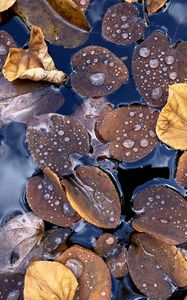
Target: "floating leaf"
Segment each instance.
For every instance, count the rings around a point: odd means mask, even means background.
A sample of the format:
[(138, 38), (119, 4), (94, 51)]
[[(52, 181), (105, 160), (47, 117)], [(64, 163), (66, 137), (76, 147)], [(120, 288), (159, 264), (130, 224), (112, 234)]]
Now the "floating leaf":
[(179, 159), (177, 167), (176, 178), (177, 183), (187, 188), (187, 152), (184, 152)]
[(0, 12), (2, 12), (8, 9), (12, 6), (13, 6), (13, 4), (17, 1), (15, 0), (1, 0), (0, 3)]
[(86, 155), (89, 151), (89, 137), (87, 132), (85, 128), (77, 121), (72, 117), (55, 114), (47, 114), (37, 117), (31, 118), (28, 123), (27, 134), (27, 138), (29, 149), (33, 158), (39, 167), (43, 168), (47, 166), (53, 171), (60, 177), (63, 175), (68, 175), (72, 173), (73, 165), (73, 155), (77, 154), (80, 156)]
[(96, 98), (104, 96), (113, 92), (119, 88), (128, 78), (128, 72), (127, 68), (121, 60), (109, 50), (105, 48), (98, 46), (89, 46), (82, 49), (73, 56), (72, 61), (72, 65), (76, 73), (71, 78), (73, 88), (80, 94), (84, 96)]
[(113, 256), (107, 259), (106, 263), (108, 267), (109, 268), (111, 273), (114, 278), (121, 278), (128, 274), (127, 261), (127, 251), (125, 247), (121, 247), (117, 252), (113, 254)]
[(138, 18), (138, 10), (132, 5), (125, 2), (123, 3), (117, 4), (109, 8), (106, 13), (103, 19), (102, 28), (102, 36), (107, 40), (116, 43), (116, 44), (127, 45), (131, 44), (137, 41), (142, 38), (144, 30), (145, 25), (143, 21), (139, 16)]
[(65, 265), (70, 268), (77, 278), (79, 286), (79, 288), (77, 291), (75, 299), (94, 300), (111, 300), (111, 278), (110, 273), (106, 265), (102, 259), (91, 251), (75, 245), (66, 250), (57, 260)]
[(92, 166), (86, 166), (82, 167), (78, 167), (74, 172), (74, 175), (67, 179), (62, 179), (61, 182), (62, 185), (65, 189), (66, 195), (69, 201), (72, 206), (79, 214), (82, 217), (87, 221), (97, 226), (105, 228), (114, 228), (118, 225), (120, 218), (121, 212), (121, 208), (119, 196), (113, 183), (108, 175), (100, 169), (96, 167)]
[(141, 159), (147, 155), (152, 151), (155, 146), (157, 142), (157, 138), (155, 132), (155, 127), (158, 114), (158, 110), (152, 110), (146, 106), (134, 105), (132, 106), (126, 106), (118, 108), (108, 113), (97, 123), (96, 128), (96, 133), (99, 140), (104, 143), (108, 144), (109, 153), (108, 155), (118, 160), (123, 160), (131, 162)]
[(81, 28), (87, 31), (90, 29), (88, 22), (84, 14), (77, 4), (72, 0), (48, 0), (49, 3), (54, 10), (61, 16), (72, 24)]
[[(17, 0), (15, 5), (13, 7), (14, 11), (19, 15), (25, 20), (27, 24), (31, 29), (32, 25), (37, 26), (41, 28), (44, 34), (46, 40), (53, 44), (62, 45), (67, 48), (71, 48), (76, 47), (84, 43), (88, 38), (88, 33), (72, 25), (59, 15), (59, 11), (55, 11), (50, 5), (48, 1), (42, 0), (38, 0), (33, 2), (26, 0)], [(56, 4), (58, 0), (54, 0)]]
[(149, 14), (152, 14), (156, 12), (166, 4), (167, 0), (147, 0), (147, 9)]
[(0, 274), (0, 283), (1, 281), (0, 290), (0, 299), (5, 300), (23, 300), (23, 292), (24, 280), (24, 276), (20, 274), (16, 273), (6, 273), (4, 274)]
[(173, 290), (173, 283), (177, 286), (185, 286), (187, 283), (187, 263), (178, 249), (174, 246), (169, 245), (150, 236), (146, 234), (135, 234), (132, 238), (133, 244), (129, 247), (128, 254), (128, 263), (129, 271), (133, 281), (139, 290), (147, 296), (156, 299), (164, 300), (168, 298), (172, 294)]
[(39, 261), (31, 263), (27, 270), (25, 278), (24, 293), (24, 300), (73, 300), (77, 286), (78, 286), (77, 281), (75, 277), (71, 271), (65, 266), (57, 262), (45, 261)]
[(57, 175), (51, 171), (48, 167), (45, 167), (43, 171), (44, 172), (43, 176), (39, 175), (32, 177), (27, 183), (26, 192), (26, 196), (28, 203), (32, 210), (34, 212), (43, 219), (56, 225), (64, 227), (68, 227), (80, 219), (80, 218), (72, 208), (67, 199), (64, 191), (61, 186), (60, 181)]
[(187, 84), (175, 84), (169, 87), (169, 95), (167, 103), (160, 113), (157, 123), (156, 128), (156, 132), (159, 139), (166, 144), (175, 149), (187, 150)]
[(0, 242), (1, 246), (0, 251), (0, 272), (2, 273), (10, 271), (13, 271), (18, 268), (18, 267), (33, 248), (37, 243), (39, 243), (43, 235), (44, 227), (43, 221), (32, 213), (25, 213), (27, 214), (15, 216), (11, 219), (1, 228), (0, 233)]
[(67, 249), (66, 241), (72, 232), (70, 228), (54, 228), (56, 229), (52, 229), (47, 232), (43, 240), (44, 246), (44, 255), (48, 256), (48, 254), (55, 255), (61, 253)]
[(112, 234), (108, 233), (104, 233), (98, 238), (94, 246), (94, 250), (98, 255), (103, 257), (105, 258), (112, 255), (112, 254), (117, 248), (117, 238)]
[(173, 245), (181, 244), (187, 241), (187, 202), (180, 194), (173, 190), (165, 186), (155, 186), (148, 188), (141, 192), (137, 194), (134, 200), (134, 208), (136, 213), (137, 213), (133, 220), (132, 224), (135, 230), (140, 232), (144, 232), (150, 234), (156, 238)]
[(132, 64), (133, 75), (135, 79), (138, 88), (141, 94), (147, 102), (149, 104), (153, 106), (164, 105), (167, 99), (168, 93), (169, 84), (180, 82), (185, 82), (187, 75), (187, 65), (186, 61), (187, 47), (187, 42), (182, 42), (177, 44), (175, 48), (170, 47), (168, 37), (164, 33), (155, 31), (137, 47), (134, 54)]
[(36, 81), (42, 80), (47, 81), (54, 83), (63, 84), (66, 80), (66, 75), (62, 71), (58, 71), (55, 67), (54, 63), (51, 57), (48, 53), (47, 45), (46, 45), (42, 31), (39, 27), (32, 27), (31, 35), (29, 45), (29, 50), (15, 48), (11, 48), (8, 56), (2, 71), (4, 75), (9, 81), (13, 81), (18, 78), (23, 79), (28, 79)]
[(15, 47), (16, 45), (14, 41), (10, 35), (6, 32), (6, 31), (2, 30), (0, 32), (0, 71), (1, 71), (7, 57), (9, 50), (11, 47)]

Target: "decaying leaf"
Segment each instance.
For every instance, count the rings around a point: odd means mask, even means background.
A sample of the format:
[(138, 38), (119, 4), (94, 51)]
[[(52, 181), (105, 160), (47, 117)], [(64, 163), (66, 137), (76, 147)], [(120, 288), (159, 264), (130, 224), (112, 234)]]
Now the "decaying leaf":
[(29, 205), (34, 213), (35, 213), (43, 219), (56, 225), (64, 227), (70, 227), (74, 223), (80, 219), (80, 217), (71, 206), (61, 185), (58, 176), (54, 173), (46, 166), (43, 171), (43, 175), (39, 175), (35, 176), (28, 180), (26, 190), (26, 197)]
[(7, 57), (9, 51), (11, 47), (15, 47), (16, 45), (14, 41), (10, 35), (6, 32), (6, 31), (2, 30), (0, 32), (0, 71), (1, 71)]
[(82, 299), (87, 300), (111, 300), (111, 278), (109, 270), (103, 260), (97, 255), (93, 252), (82, 247), (75, 245), (66, 250), (60, 257), (58, 257), (57, 261), (62, 263), (72, 270), (78, 281), (79, 287), (77, 291), (76, 296), (74, 300)]
[(169, 87), (169, 95), (167, 103), (159, 115), (156, 127), (156, 132), (159, 139), (166, 144), (175, 149), (187, 150), (187, 84), (175, 84)]
[(63, 175), (67, 175), (71, 174), (74, 167), (74, 163), (73, 156), (79, 155), (81, 157), (89, 153), (89, 138), (88, 134), (86, 130), (78, 121), (71, 117), (57, 114), (45, 114), (38, 117), (34, 117), (30, 119), (28, 123), (27, 134), (27, 140), (30, 152), (37, 165), (43, 169), (43, 168), (47, 166), (53, 171), (61, 178)]
[(172, 245), (176, 245), (181, 244), (186, 242), (187, 238), (187, 201), (180, 194), (168, 187), (160, 185), (147, 188), (143, 191), (137, 194), (134, 199), (134, 208), (136, 215), (133, 220), (132, 224), (135, 230), (147, 233), (164, 242)]
[(102, 28), (102, 35), (105, 39), (115, 43), (118, 44), (124, 45), (128, 45), (133, 43), (141, 39), (143, 35), (144, 31), (145, 24), (142, 19), (138, 16), (138, 11), (135, 6), (132, 5), (125, 2), (123, 2), (115, 5), (109, 8), (106, 13), (103, 19)]
[(117, 238), (112, 234), (108, 233), (104, 233), (98, 238), (94, 246), (94, 251), (100, 256), (104, 258), (106, 258), (110, 256), (116, 251), (117, 247)]
[(67, 267), (62, 264), (57, 262), (45, 261), (37, 261), (31, 263), (27, 270), (25, 278), (24, 289), (24, 300), (73, 300), (74, 298), (75, 292), (78, 285), (77, 281), (75, 277), (71, 271)]
[(54, 83), (63, 84), (66, 80), (66, 75), (62, 71), (58, 71), (55, 67), (54, 63), (51, 57), (48, 53), (48, 49), (44, 39), (43, 33), (39, 27), (32, 27), (29, 45), (29, 50), (15, 48), (11, 48), (8, 56), (2, 71), (4, 75), (9, 81), (13, 81), (18, 78), (23, 79), (28, 79), (36, 81), (42, 80), (47, 81)]
[(147, 0), (147, 9), (149, 14), (151, 14), (155, 13), (166, 4), (167, 0)]
[(187, 152), (184, 152), (179, 159), (177, 167), (176, 178), (177, 183), (178, 183), (186, 188), (187, 188)]
[(13, 4), (17, 1), (15, 0), (1, 0), (0, 3), (0, 12), (2, 12), (8, 9), (12, 6), (13, 6)]
[(0, 252), (0, 272), (2, 273), (10, 271), (12, 272), (18, 268), (18, 267), (33, 248), (36, 244), (40, 242), (42, 237), (43, 237), (44, 225), (42, 220), (32, 213), (28, 213), (16, 216), (12, 218), (1, 228), (0, 233), (0, 245), (1, 243)]
[[(60, 15), (59, 9), (59, 5), (61, 1), (67, 3), (73, 3), (73, 1), (63, 0), (54, 0), (52, 4), (56, 5), (57, 10), (55, 11), (48, 1), (44, 0), (39, 0), (32, 2), (28, 0), (17, 0), (15, 5), (13, 6), (13, 10), (25, 20), (29, 28), (32, 28), (33, 25), (41, 28), (44, 34), (46, 40), (53, 44), (62, 45), (67, 48), (71, 48), (79, 46), (85, 42), (88, 38), (88, 32), (77, 27), (73, 26), (62, 17)], [(84, 20), (85, 25), (88, 28), (87, 22), (88, 21)], [(80, 9), (79, 12), (82, 15), (81, 20), (83, 20), (82, 14)], [(76, 12), (78, 9), (76, 6)], [(75, 6), (75, 4), (72, 5)]]
[(96, 167), (92, 166), (80, 166), (75, 170), (73, 175), (67, 179), (62, 179), (61, 183), (65, 190), (67, 198), (72, 206), (79, 214), (82, 217), (87, 221), (97, 226), (105, 228), (114, 228), (118, 225), (120, 218), (121, 212), (121, 208), (119, 196), (113, 183), (108, 175), (100, 169)]
[(155, 127), (158, 116), (158, 110), (152, 110), (145, 106), (133, 105), (128, 106), (120, 107), (110, 112), (105, 114), (99, 121), (96, 125), (96, 134), (98, 138), (102, 143), (107, 143), (109, 152), (107, 156), (114, 158), (118, 160), (122, 160), (130, 162), (136, 161), (141, 159), (150, 153), (153, 149), (157, 143), (157, 139), (155, 131)]
[(173, 290), (173, 285), (182, 287), (187, 285), (187, 262), (182, 255), (179, 250), (175, 247), (155, 239), (147, 234), (134, 234), (132, 237), (132, 243), (128, 251), (128, 263), (129, 271), (133, 281), (139, 290), (147, 296), (155, 299), (166, 300), (172, 294)]
[(23, 295), (24, 279), (24, 275), (23, 275), (16, 273), (7, 273), (3, 274), (0, 274), (0, 299), (3, 300), (23, 300)]
[(61, 16), (72, 24), (81, 28), (87, 31), (90, 29), (88, 22), (84, 14), (77, 4), (72, 0), (48, 0), (49, 3), (54, 10)]

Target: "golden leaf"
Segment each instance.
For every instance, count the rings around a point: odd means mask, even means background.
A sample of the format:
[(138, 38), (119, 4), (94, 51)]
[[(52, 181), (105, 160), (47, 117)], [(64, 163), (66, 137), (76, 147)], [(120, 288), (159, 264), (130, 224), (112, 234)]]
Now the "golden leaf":
[(51, 57), (48, 53), (48, 49), (46, 43), (45, 43), (43, 34), (40, 28), (33, 26), (32, 28), (29, 45), (29, 49), (25, 50), (26, 49), (11, 48), (9, 54), (5, 63), (2, 70), (3, 74), (9, 81), (13, 81), (19, 78), (22, 79), (28, 79), (36, 81), (45, 80), (43, 81), (48, 81), (53, 83), (62, 84), (66, 81), (66, 76), (63, 72), (56, 69), (53, 61)]
[(16, 1), (17, 0), (0, 0), (0, 12), (2, 12), (10, 8)]
[(31, 263), (27, 270), (25, 278), (24, 291), (24, 300), (73, 300), (78, 283), (76, 279), (71, 270), (62, 264), (57, 262), (45, 261), (36, 261)]
[(147, 0), (147, 9), (149, 14), (151, 14), (155, 13), (166, 4), (167, 0)]
[(161, 112), (157, 121), (156, 130), (157, 135), (160, 140), (174, 149), (187, 150), (187, 84), (179, 84), (181, 83), (169, 86), (169, 94), (168, 98), (167, 103)]

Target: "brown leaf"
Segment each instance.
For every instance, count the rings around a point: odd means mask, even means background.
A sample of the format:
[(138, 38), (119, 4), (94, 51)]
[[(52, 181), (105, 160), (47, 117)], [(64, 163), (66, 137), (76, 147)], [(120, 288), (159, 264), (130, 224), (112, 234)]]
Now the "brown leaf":
[[(62, 45), (66, 48), (71, 48), (76, 47), (84, 43), (88, 38), (88, 33), (84, 30), (72, 25), (59, 15), (58, 11), (55, 11), (46, 0), (39, 0), (32, 2), (28, 0), (17, 0), (15, 5), (13, 6), (13, 10), (24, 19), (30, 29), (33, 25), (41, 28), (44, 34), (46, 40), (53, 44)], [(54, 0), (56, 4), (58, 0)]]
[(132, 243), (128, 251), (128, 263), (129, 271), (133, 281), (139, 290), (147, 296), (151, 297), (155, 299), (165, 300), (172, 294), (173, 290), (173, 284), (181, 287), (186, 286), (187, 282), (187, 263), (177, 247), (169, 245), (152, 237), (147, 234), (134, 234), (132, 237)]
[(159, 139), (166, 144), (175, 149), (187, 150), (187, 84), (175, 84), (169, 87), (169, 95), (167, 103), (160, 113), (157, 123), (156, 128), (156, 132)]
[(75, 245), (66, 250), (57, 260), (58, 261), (64, 264), (69, 268), (70, 268), (77, 278), (79, 286), (76, 296), (74, 300), (82, 299), (87, 300), (111, 300), (111, 278), (109, 270), (103, 260), (97, 255), (93, 252), (82, 247)]
[(113, 234), (105, 233), (98, 238), (94, 246), (94, 250), (98, 255), (103, 257), (104, 258), (108, 257), (108, 256), (112, 255), (112, 254), (117, 248), (117, 239)]
[(83, 166), (77, 168), (74, 172), (73, 176), (67, 179), (62, 179), (61, 182), (62, 185), (65, 189), (66, 195), (69, 201), (72, 206), (79, 214), (82, 217), (87, 221), (97, 226), (105, 228), (116, 228), (119, 222), (121, 213), (121, 208), (119, 196), (113, 183), (108, 175), (100, 169), (96, 167), (92, 166)]
[(5, 300), (23, 300), (23, 294), (24, 280), (24, 276), (20, 274), (16, 273), (6, 273), (4, 274), (0, 274), (0, 284), (1, 282), (0, 289), (0, 299)]
[(96, 134), (99, 140), (104, 143), (108, 144), (108, 156), (114, 158), (118, 160), (122, 160), (130, 162), (136, 161), (141, 159), (150, 153), (156, 145), (157, 139), (155, 132), (155, 127), (158, 114), (158, 110), (152, 110), (146, 106), (136, 105), (131, 105), (118, 108), (110, 112), (105, 114), (96, 125)]
[(40, 115), (39, 117), (34, 117), (30, 119), (28, 123), (27, 134), (27, 140), (29, 149), (33, 158), (38, 166), (42, 168), (42, 169), (47, 166), (53, 171), (61, 178), (63, 175), (67, 175), (71, 174), (74, 167), (74, 163), (73, 156), (78, 155), (81, 157), (85, 155), (89, 152), (89, 138), (88, 134), (86, 130), (78, 121), (71, 117), (55, 114), (48, 114), (44, 115)]
[(149, 14), (151, 14), (155, 13), (166, 4), (167, 0), (147, 0), (147, 9)]
[(28, 79), (36, 81), (42, 80), (47, 81), (54, 83), (63, 84), (66, 80), (66, 75), (62, 71), (58, 71), (55, 67), (54, 63), (51, 57), (48, 53), (47, 45), (46, 45), (42, 31), (39, 27), (32, 27), (29, 45), (29, 50), (15, 48), (11, 48), (8, 56), (2, 71), (4, 75), (9, 81), (13, 81), (18, 78), (23, 79)]
[(43, 239), (44, 247), (44, 256), (55, 255), (55, 257), (58, 253), (58, 255), (65, 251), (67, 248), (66, 241), (69, 237), (71, 233), (72, 232), (70, 228), (55, 228), (46, 232), (46, 233)]
[(168, 187), (160, 185), (147, 188), (143, 191), (137, 194), (134, 199), (134, 208), (136, 215), (133, 220), (132, 224), (135, 230), (153, 235), (154, 237), (163, 241), (163, 242), (175, 245), (184, 243), (187, 239), (187, 201), (180, 194)]
[(39, 243), (43, 235), (44, 227), (43, 221), (32, 213), (26, 213), (26, 214), (16, 216), (11, 219), (1, 228), (0, 233), (0, 242), (1, 246), (0, 251), (0, 272), (2, 273), (16, 270), (25, 258), (37, 243)]
[(144, 31), (145, 24), (142, 19), (138, 16), (138, 11), (135, 6), (132, 5), (125, 2), (122, 3), (118, 4), (117, 4), (109, 8), (106, 13), (103, 19), (102, 28), (102, 35), (106, 40), (122, 45), (128, 45), (133, 43), (137, 41), (142, 38)]
[(46, 166), (43, 171), (44, 172), (43, 176), (39, 175), (33, 177), (27, 182), (26, 191), (26, 197), (29, 205), (34, 213), (35, 213), (43, 219), (51, 223), (64, 227), (68, 227), (80, 219), (80, 217), (72, 208), (60, 183), (58, 176), (54, 173)]
[(15, 47), (16, 45), (14, 41), (10, 35), (6, 32), (6, 31), (2, 30), (0, 32), (0, 71), (1, 71), (7, 57), (9, 51), (11, 47)]
[(187, 152), (184, 152), (179, 159), (177, 167), (176, 176), (175, 175), (177, 183), (185, 187), (186, 189), (187, 187)]
[(128, 274), (127, 261), (127, 249), (124, 247), (119, 248), (116, 254), (115, 252), (112, 257), (109, 257), (106, 261), (106, 263), (108, 267), (109, 268), (111, 273), (114, 278), (121, 278)]
[(13, 6), (13, 4), (17, 1), (15, 0), (1, 0), (0, 3), (0, 12), (2, 12), (8, 9), (12, 6)]
[(31, 263), (27, 270), (25, 278), (24, 291), (24, 300), (73, 300), (74, 298), (75, 292), (78, 285), (77, 281), (75, 277), (71, 271), (65, 266), (57, 262), (45, 261), (37, 261)]

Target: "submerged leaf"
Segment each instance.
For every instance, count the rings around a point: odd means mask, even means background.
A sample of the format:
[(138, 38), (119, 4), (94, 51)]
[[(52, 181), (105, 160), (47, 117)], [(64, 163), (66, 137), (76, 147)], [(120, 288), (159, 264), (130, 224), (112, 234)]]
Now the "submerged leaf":
[(71, 271), (65, 266), (57, 262), (45, 261), (37, 261), (31, 263), (27, 270), (25, 278), (24, 293), (24, 300), (73, 300), (74, 298), (75, 292), (78, 285), (77, 281), (75, 277)]
[(12, 6), (13, 6), (13, 4), (17, 1), (15, 0), (1, 0), (0, 3), (0, 12), (2, 12), (8, 9)]
[(0, 251), (0, 272), (3, 273), (9, 271), (13, 271), (17, 269), (24, 259), (29, 253), (37, 243), (39, 243), (42, 237), (43, 237), (44, 225), (42, 220), (32, 213), (25, 213), (27, 214), (15, 216), (11, 219), (1, 228), (0, 233), (0, 242), (1, 246)]
[(15, 48), (11, 48), (8, 56), (2, 71), (4, 75), (9, 81), (13, 81), (18, 78), (23, 79), (28, 79), (36, 81), (42, 80), (47, 81), (54, 83), (63, 84), (66, 80), (66, 75), (62, 71), (58, 71), (55, 67), (54, 63), (51, 57), (48, 53), (48, 49), (44, 39), (43, 33), (39, 27), (32, 27), (29, 45), (29, 50)]
[(187, 84), (175, 84), (169, 87), (169, 95), (167, 103), (159, 115), (156, 127), (156, 132), (159, 139), (166, 144), (175, 149), (187, 150)]

